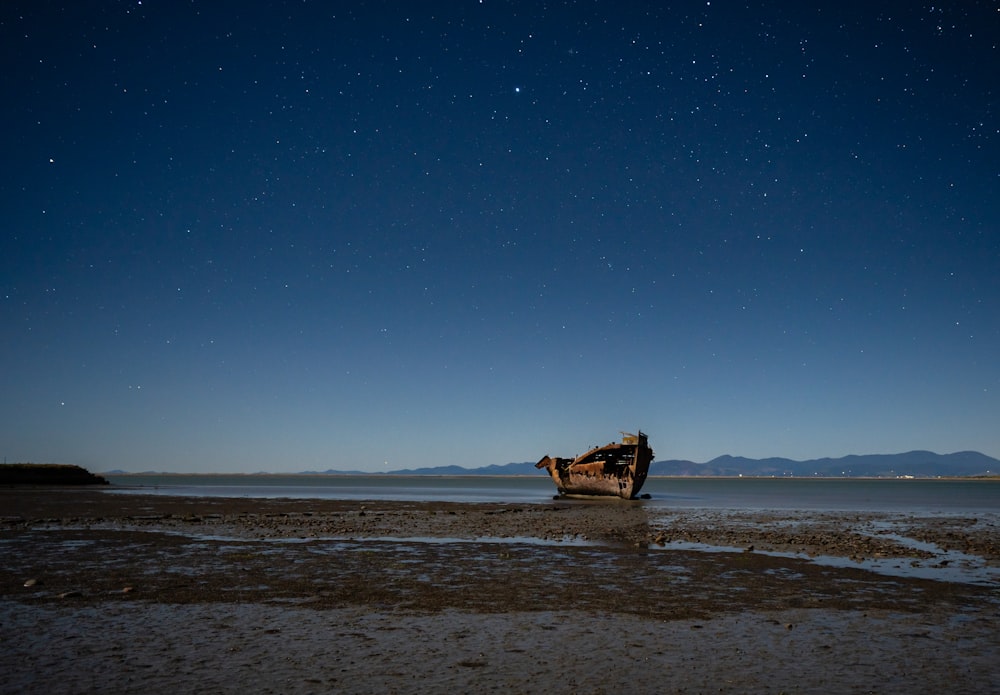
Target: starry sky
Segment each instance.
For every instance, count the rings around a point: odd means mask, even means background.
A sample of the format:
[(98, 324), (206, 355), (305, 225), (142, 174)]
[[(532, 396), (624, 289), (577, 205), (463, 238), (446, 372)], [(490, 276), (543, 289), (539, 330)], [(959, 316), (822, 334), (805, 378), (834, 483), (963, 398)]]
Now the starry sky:
[(791, 3), (453, 0), (446, 2), (198, 1), (32, 2), (0, 4), (0, 326), (0, 454), (7, 460), (76, 463), (97, 471), (249, 472), (491, 465), (578, 453), (640, 427), (661, 459), (708, 460), (721, 454), (798, 459), (913, 450), (1000, 452), (1000, 2)]

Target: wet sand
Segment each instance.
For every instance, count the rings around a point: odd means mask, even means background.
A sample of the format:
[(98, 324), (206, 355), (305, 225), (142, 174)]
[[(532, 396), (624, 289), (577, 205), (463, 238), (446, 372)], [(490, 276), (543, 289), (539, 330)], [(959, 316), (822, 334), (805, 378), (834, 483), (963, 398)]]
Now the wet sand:
[(1, 692), (163, 692), (183, 688), (197, 692), (433, 692), (478, 689), (529, 692), (862, 692), (1000, 692), (1000, 585), (997, 519), (888, 514), (778, 513), (648, 509), (640, 503), (556, 501), (532, 505), (187, 498), (80, 490), (0, 489), (0, 652)]

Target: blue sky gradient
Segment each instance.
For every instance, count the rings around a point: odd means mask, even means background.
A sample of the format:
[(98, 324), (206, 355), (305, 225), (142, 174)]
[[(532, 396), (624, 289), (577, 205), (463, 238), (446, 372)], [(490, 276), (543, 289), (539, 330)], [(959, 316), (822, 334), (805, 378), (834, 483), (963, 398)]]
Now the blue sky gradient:
[(202, 2), (6, 3), (0, 11), (0, 80), (3, 84), (0, 274), (0, 449), (8, 461), (59, 461), (100, 469), (218, 472), (477, 466), (573, 454), (641, 427), (659, 457), (704, 461), (721, 454), (807, 458), (913, 450), (1000, 452), (1000, 124), (997, 98), (1000, 16), (996, 2), (787, 7), (772, 3), (485, 2)]

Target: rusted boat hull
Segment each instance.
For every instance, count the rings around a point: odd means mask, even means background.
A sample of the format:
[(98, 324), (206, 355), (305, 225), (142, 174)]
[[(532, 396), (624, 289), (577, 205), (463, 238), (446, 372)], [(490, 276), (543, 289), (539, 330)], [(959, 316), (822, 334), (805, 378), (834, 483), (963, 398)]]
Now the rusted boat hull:
[(632, 499), (638, 495), (647, 477), (650, 464), (654, 456), (653, 450), (649, 447), (647, 436), (640, 431), (637, 435), (623, 433), (622, 441), (595, 448), (574, 459), (545, 456), (536, 464), (536, 468), (545, 469), (553, 479), (560, 495), (608, 496)]

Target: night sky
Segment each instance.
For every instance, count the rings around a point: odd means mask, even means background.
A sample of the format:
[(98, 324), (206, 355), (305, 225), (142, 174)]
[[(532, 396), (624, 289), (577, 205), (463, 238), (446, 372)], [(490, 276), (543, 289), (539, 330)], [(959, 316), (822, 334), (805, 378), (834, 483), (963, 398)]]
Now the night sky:
[(722, 454), (806, 458), (922, 450), (1000, 452), (1000, 2), (795, 3), (452, 0), (448, 2), (31, 2), (0, 4), (0, 326), (0, 454), (10, 461), (77, 463), (93, 470), (236, 472), (399, 468), (454, 464), (473, 467), (573, 454), (642, 428), (659, 458), (705, 461)]

